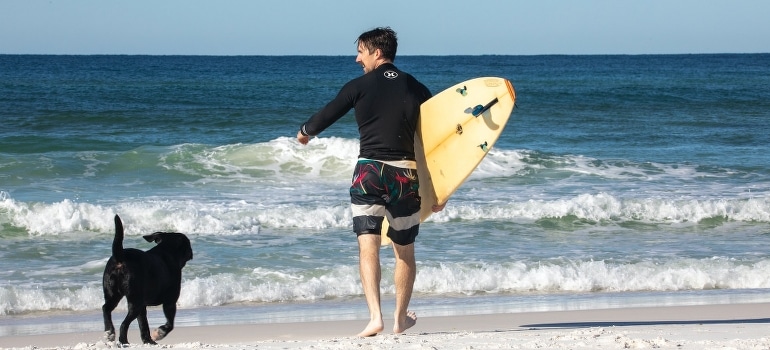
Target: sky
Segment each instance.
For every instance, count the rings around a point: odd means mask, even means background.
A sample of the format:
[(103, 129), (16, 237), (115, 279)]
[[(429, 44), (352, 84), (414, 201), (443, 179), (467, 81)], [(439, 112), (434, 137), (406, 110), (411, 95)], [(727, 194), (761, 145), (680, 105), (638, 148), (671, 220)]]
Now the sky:
[(355, 55), (355, 40), (360, 33), (378, 26), (390, 26), (399, 34), (399, 55), (487, 55), (599, 54), (770, 53), (770, 0), (404, 0), (380, 1), (353, 0), (0, 0), (0, 54), (138, 54), (161, 55)]

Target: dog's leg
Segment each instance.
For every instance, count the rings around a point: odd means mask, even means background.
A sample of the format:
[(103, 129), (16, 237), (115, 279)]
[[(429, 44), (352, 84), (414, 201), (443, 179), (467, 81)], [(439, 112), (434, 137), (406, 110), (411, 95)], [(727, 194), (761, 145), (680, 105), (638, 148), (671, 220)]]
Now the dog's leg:
[(142, 305), (139, 311), (139, 314), (137, 318), (138, 323), (140, 330), (140, 335), (143, 343), (148, 344), (156, 344), (156, 342), (152, 339), (149, 327), (149, 322), (148, 324), (146, 305)]
[(122, 296), (118, 297), (108, 296), (105, 290), (105, 303), (102, 308), (103, 313), (104, 323), (105, 336), (107, 341), (115, 341), (115, 332), (114, 325), (112, 320), (111, 313), (115, 308), (118, 304)]
[[(131, 322), (132, 322), (140, 316), (141, 310), (145, 310), (146, 314), (146, 308), (144, 304), (134, 303), (129, 301), (127, 306), (128, 310), (127, 316), (121, 324), (119, 334), (119, 342), (123, 344), (128, 344), (127, 333)], [(141, 326), (142, 322), (140, 318), (139, 324), (141, 332)], [(142, 339), (144, 340), (144, 335), (142, 335)], [(146, 324), (146, 316), (145, 318), (145, 326)]]
[(157, 341), (162, 339), (169, 333), (173, 330), (174, 326), (174, 322), (176, 311), (176, 302), (170, 302), (163, 304), (163, 309), (166, 320), (165, 324), (155, 329), (152, 335), (153, 340)]

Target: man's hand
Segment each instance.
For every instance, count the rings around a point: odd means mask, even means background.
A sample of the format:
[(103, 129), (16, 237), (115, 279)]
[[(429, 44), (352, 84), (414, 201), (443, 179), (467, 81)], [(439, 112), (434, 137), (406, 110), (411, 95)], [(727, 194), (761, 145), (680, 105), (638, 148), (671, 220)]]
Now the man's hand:
[(438, 205), (440, 204), (436, 204), (432, 206), (432, 211), (435, 213), (442, 211), (445, 207), (447, 203), (445, 201), (445, 203)]
[(299, 143), (303, 145), (307, 145), (310, 139), (310, 136), (306, 135), (303, 135), (299, 130), (297, 134), (297, 139)]

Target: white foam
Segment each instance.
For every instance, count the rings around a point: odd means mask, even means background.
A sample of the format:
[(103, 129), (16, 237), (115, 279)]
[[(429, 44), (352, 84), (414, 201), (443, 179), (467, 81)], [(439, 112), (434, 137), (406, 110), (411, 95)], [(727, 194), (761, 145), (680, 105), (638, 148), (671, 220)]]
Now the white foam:
[[(126, 235), (135, 235), (162, 230), (207, 235), (231, 235), (257, 233), (262, 228), (304, 228), (309, 229), (348, 228), (352, 223), (348, 200), (341, 189), (335, 198), (320, 197), (295, 198), (294, 202), (267, 204), (243, 201), (216, 201), (181, 199), (176, 200), (152, 198), (122, 201), (109, 205), (74, 202), (68, 199), (53, 203), (30, 203), (18, 202), (6, 195), (0, 202), (0, 210), (9, 224), (23, 229), (31, 235), (47, 236), (83, 232), (114, 232), (113, 216), (118, 213), (126, 223)], [(575, 217), (595, 222), (617, 222), (636, 221), (650, 223), (696, 223), (706, 219), (719, 218), (726, 220), (750, 222), (770, 222), (770, 197), (724, 199), (622, 198), (606, 193), (597, 193), (550, 200), (540, 199), (483, 201), (475, 195), (465, 199), (453, 199), (445, 210), (432, 216), (429, 220), (443, 222), (453, 219), (472, 220), (503, 220), (522, 221), (549, 218)]]
[(192, 175), (202, 177), (201, 182), (243, 182), (250, 183), (263, 181), (281, 183), (290, 183), (311, 179), (315, 181), (332, 181), (349, 180), (358, 154), (358, 141), (334, 137), (326, 138), (315, 138), (307, 145), (301, 145), (291, 138), (281, 137), (265, 143), (249, 144), (235, 144), (212, 147), (190, 144), (174, 146), (168, 154), (161, 156), (161, 162), (164, 167)]
[(420, 267), (415, 287), (418, 291), (438, 294), (461, 293), (467, 294), (486, 293), (592, 292), (665, 291), (723, 289), (749, 289), (770, 287), (770, 273), (767, 269), (770, 264), (770, 260), (763, 260), (757, 263), (745, 264), (723, 258), (699, 259), (676, 259), (664, 262), (646, 261), (628, 264), (624, 264), (601, 261), (564, 261), (527, 263), (520, 261), (503, 264), (492, 264), (480, 263), (473, 265), (466, 263), (442, 263), (434, 266)]
[[(446, 296), (462, 294), (521, 294), (567, 292), (594, 293), (607, 292), (672, 291), (723, 289), (747, 289), (770, 288), (770, 259), (747, 263), (719, 257), (699, 259), (684, 258), (665, 261), (642, 261), (630, 263), (607, 261), (557, 259), (546, 261), (515, 261), (503, 263), (458, 262), (419, 264), (414, 293), (424, 296)], [(357, 266), (339, 266), (329, 270), (307, 271), (291, 271), (262, 268), (255, 269), (249, 274), (224, 273), (190, 278), (183, 282), (181, 295), (178, 304), (183, 308), (214, 306), (238, 303), (270, 303), (308, 301), (338, 298), (359, 297), (362, 293), (358, 279)], [(78, 288), (42, 288), (31, 286), (0, 286), (0, 315), (39, 311), (62, 310), (98, 310), (103, 302), (100, 284), (95, 282)], [(395, 293), (391, 267), (384, 266), (382, 290), (387, 294)], [(118, 307), (125, 310), (125, 304)]]
[(445, 210), (432, 216), (429, 220), (443, 222), (454, 219), (471, 220), (499, 220), (522, 221), (555, 218), (574, 217), (595, 222), (626, 222), (635, 221), (648, 223), (672, 224), (685, 222), (696, 223), (706, 219), (719, 218), (726, 220), (753, 222), (770, 222), (770, 198), (730, 199), (705, 199), (621, 198), (605, 193), (583, 194), (568, 198), (550, 200), (536, 199), (504, 202), (500, 200), (490, 203), (481, 201), (471, 202), (460, 200), (452, 200)]

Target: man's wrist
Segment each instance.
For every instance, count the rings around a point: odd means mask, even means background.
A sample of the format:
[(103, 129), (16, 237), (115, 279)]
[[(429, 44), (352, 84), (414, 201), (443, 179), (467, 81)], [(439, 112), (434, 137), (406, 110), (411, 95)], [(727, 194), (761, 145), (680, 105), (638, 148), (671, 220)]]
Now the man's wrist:
[(307, 136), (311, 136), (305, 131), (305, 125), (303, 124), (300, 128), (299, 130), (300, 134), (307, 137)]

